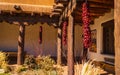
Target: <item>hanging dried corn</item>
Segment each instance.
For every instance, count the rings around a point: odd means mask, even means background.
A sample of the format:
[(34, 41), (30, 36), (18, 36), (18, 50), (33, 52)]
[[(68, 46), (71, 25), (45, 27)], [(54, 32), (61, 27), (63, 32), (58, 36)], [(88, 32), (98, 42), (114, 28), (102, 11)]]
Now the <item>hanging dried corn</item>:
[(90, 46), (91, 40), (91, 33), (89, 25), (90, 23), (90, 14), (88, 10), (87, 3), (85, 3), (87, 2), (83, 3), (82, 8), (82, 14), (83, 28), (83, 44), (85, 48), (88, 48)]

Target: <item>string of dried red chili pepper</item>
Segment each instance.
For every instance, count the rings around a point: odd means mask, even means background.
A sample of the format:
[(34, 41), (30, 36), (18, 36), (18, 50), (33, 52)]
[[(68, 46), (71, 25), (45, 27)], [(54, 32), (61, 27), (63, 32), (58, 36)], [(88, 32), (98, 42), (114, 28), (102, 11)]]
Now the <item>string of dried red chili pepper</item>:
[(62, 44), (65, 45), (67, 44), (67, 22), (65, 21), (63, 22), (62, 31)]
[(40, 26), (39, 33), (39, 44), (42, 44), (42, 26)]
[(82, 14), (83, 28), (83, 43), (85, 48), (88, 48), (90, 46), (91, 40), (91, 33), (89, 25), (90, 23), (90, 14), (88, 10), (87, 3), (85, 3), (87, 2), (83, 3), (82, 8)]

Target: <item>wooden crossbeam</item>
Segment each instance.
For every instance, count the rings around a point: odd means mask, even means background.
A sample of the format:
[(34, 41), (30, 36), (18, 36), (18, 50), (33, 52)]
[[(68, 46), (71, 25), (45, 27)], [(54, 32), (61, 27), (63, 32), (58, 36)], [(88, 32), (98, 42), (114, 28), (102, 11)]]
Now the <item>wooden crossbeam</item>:
[(89, 6), (91, 7), (95, 7), (106, 8), (114, 8), (114, 4), (110, 4), (102, 3), (93, 2), (89, 2)]
[(51, 11), (56, 12), (62, 12), (62, 9), (54, 9)]
[[(103, 16), (105, 14), (103, 13), (91, 13), (90, 11), (90, 16)], [(77, 12), (75, 13), (81, 16), (83, 14), (81, 12)]]
[(58, 23), (58, 21), (59, 21), (57, 17), (56, 18), (54, 17), (50, 18), (49, 15), (46, 15), (42, 16), (38, 15), (30, 16), (32, 15), (22, 14), (23, 13), (14, 15), (7, 14), (3, 13), (5, 14), (0, 15), (0, 19), (1, 23), (3, 21), (5, 21), (9, 23), (18, 24), (20, 22), (24, 23), (26, 25), (31, 25), (35, 24), (39, 22), (46, 23)]
[(87, 0), (90, 2), (102, 3), (114, 5), (114, 0)]
[(65, 5), (67, 5), (69, 1), (70, 0), (55, 0), (56, 3), (61, 3)]
[(54, 9), (59, 8), (64, 8), (63, 4), (59, 3), (60, 4), (54, 4), (53, 7)]

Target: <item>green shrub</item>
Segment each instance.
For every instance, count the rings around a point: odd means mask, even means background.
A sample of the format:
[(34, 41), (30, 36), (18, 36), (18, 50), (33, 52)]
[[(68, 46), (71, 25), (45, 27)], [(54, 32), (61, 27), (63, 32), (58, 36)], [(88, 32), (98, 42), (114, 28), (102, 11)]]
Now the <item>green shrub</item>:
[(0, 52), (0, 69), (4, 69), (6, 71), (4, 72), (9, 72), (11, 70), (9, 66), (8, 67), (7, 57), (6, 53), (2, 52)]
[(37, 65), (36, 62), (35, 57), (32, 55), (27, 55), (24, 62), (24, 65), (28, 67), (28, 69), (35, 69)]
[(54, 69), (53, 64), (54, 66), (55, 62), (52, 58), (49, 57), (51, 56), (38, 56), (36, 59), (36, 64), (37, 62), (38, 69), (42, 69), (46, 71), (53, 70)]
[(21, 71), (26, 71), (28, 69), (24, 66), (22, 65), (20, 65), (16, 67), (15, 71), (18, 73), (23, 72)]
[[(55, 62), (52, 58), (49, 57), (51, 56), (39, 56), (35, 58), (33, 55), (27, 55), (24, 62), (24, 65), (18, 66), (15, 71), (18, 73), (22, 73), (24, 70), (26, 74), (27, 72), (28, 74), (28, 71), (34, 72), (33, 71), (36, 73), (38, 74), (36, 75), (39, 75), (39, 70), (40, 71), (44, 72), (44, 74), (48, 75), (48, 73), (52, 74), (56, 74), (55, 73), (57, 69), (55, 70), (54, 66)], [(41, 75), (41, 72), (40, 74)]]

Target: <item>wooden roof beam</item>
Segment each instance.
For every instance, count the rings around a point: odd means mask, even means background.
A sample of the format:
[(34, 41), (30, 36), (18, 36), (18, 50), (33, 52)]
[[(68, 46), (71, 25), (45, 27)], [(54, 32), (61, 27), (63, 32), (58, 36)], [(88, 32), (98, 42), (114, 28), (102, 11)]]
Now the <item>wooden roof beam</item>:
[[(83, 23), (82, 20), (80, 20), (74, 19), (74, 20), (76, 24), (80, 24), (82, 27)], [(90, 23), (92, 26), (94, 24), (94, 20), (93, 19)]]
[(114, 5), (114, 0), (88, 0), (88, 2), (94, 2), (99, 3), (103, 3), (107, 4)]
[(59, 8), (64, 8), (64, 5), (60, 3), (56, 4), (54, 4), (53, 7), (54, 9)]
[(69, 2), (69, 0), (55, 0), (56, 3), (61, 3), (67, 5)]
[(89, 2), (89, 7), (93, 7), (104, 8), (111, 8), (109, 9), (114, 8), (114, 5), (107, 4), (103, 3), (101, 3)]
[[(89, 11), (92, 12), (98, 13), (98, 12), (102, 13), (103, 12), (110, 12), (110, 8), (106, 8), (98, 7), (89, 7)], [(77, 7), (76, 10), (77, 11), (82, 12), (82, 8), (81, 7)]]
[[(114, 5), (114, 0), (87, 0), (87, 2), (89, 2), (100, 3), (107, 4)], [(77, 0), (77, 2), (81, 3), (85, 2), (85, 0)]]
[(91, 7), (95, 7), (108, 8), (114, 8), (114, 4), (109, 4), (103, 3), (93, 2), (89, 2), (89, 6)]
[[(104, 10), (100, 11), (102, 10), (97, 9), (95, 10), (89, 10), (90, 13), (95, 13), (100, 14), (98, 13), (103, 14), (107, 12), (110, 12), (110, 9)], [(78, 8), (73, 12), (78, 12), (82, 13), (82, 10)], [(96, 10), (97, 10), (97, 11), (96, 12)]]
[[(104, 14), (97, 13), (90, 13), (90, 16), (103, 16), (105, 14), (103, 13)], [(83, 14), (79, 12), (75, 12), (79, 15), (81, 15)]]
[(62, 9), (53, 9), (52, 12), (62, 12)]
[(106, 8), (94, 7), (90, 7), (89, 10), (95, 11), (99, 11), (110, 12), (110, 9)]
[(49, 16), (51, 17), (56, 15), (60, 16), (60, 13), (56, 12), (54, 12)]

